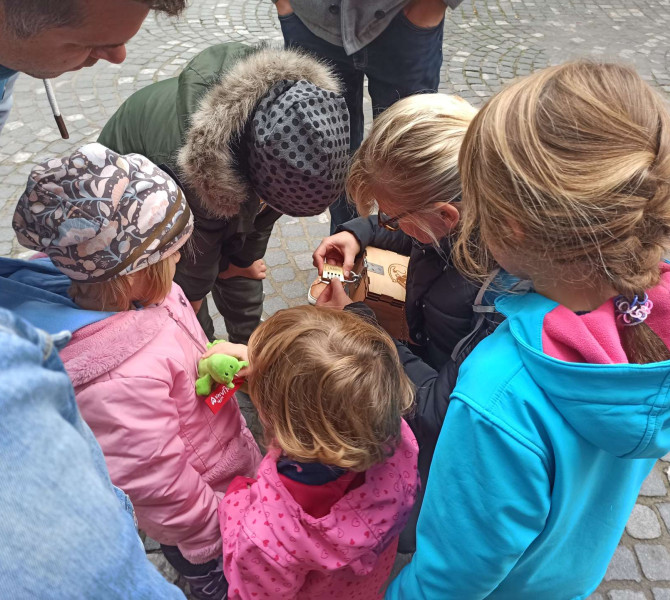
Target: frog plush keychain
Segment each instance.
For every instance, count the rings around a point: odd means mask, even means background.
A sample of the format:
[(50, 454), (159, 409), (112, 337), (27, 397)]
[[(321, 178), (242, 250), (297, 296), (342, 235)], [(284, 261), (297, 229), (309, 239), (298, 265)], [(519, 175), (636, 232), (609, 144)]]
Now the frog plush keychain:
[[(198, 377), (195, 387), (197, 396), (206, 396), (206, 402), (215, 415), (225, 405), (244, 381), (244, 379), (236, 377), (237, 373), (244, 367), (248, 366), (248, 361), (240, 361), (232, 356), (221, 354), (215, 354), (199, 360), (198, 367)], [(224, 340), (217, 340), (207, 345), (208, 349)]]

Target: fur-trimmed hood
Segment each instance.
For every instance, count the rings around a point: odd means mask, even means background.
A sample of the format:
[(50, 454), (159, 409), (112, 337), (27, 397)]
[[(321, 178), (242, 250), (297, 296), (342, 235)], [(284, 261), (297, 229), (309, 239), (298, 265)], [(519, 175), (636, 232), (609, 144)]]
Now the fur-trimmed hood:
[(239, 172), (237, 158), (234, 153), (236, 142), (244, 131), (260, 100), (279, 82), (286, 80), (294, 81), (305, 80), (324, 90), (341, 93), (341, 84), (329, 66), (298, 50), (263, 47), (242, 58), (218, 80), (203, 97), (197, 111), (192, 115), (185, 143), (179, 153), (178, 162), (184, 181), (198, 194), (201, 204), (214, 218), (228, 218), (237, 214), (241, 203), (248, 199), (253, 191), (247, 178)]

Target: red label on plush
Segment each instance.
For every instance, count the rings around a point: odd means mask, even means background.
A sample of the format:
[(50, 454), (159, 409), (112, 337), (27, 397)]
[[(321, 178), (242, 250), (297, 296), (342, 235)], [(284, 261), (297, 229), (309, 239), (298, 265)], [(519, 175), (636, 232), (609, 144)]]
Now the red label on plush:
[(234, 386), (232, 389), (223, 384), (217, 384), (210, 395), (205, 398), (205, 402), (213, 413), (217, 414), (221, 409), (233, 396), (243, 382), (245, 380), (238, 378), (234, 378), (232, 382)]

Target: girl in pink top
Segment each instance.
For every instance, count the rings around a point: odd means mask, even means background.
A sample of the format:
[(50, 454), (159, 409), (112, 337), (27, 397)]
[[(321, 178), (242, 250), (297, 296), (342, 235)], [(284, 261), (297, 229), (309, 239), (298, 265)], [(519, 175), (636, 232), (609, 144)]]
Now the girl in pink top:
[[(401, 416), (412, 404), (414, 390), (401, 368), (392, 340), (378, 328), (350, 313), (306, 305), (278, 312), (256, 330), (249, 341), (249, 391), (264, 427), (269, 449), (254, 479), (236, 478), (218, 509), (223, 539), (224, 571), (229, 582), (229, 599), (373, 600), (381, 598), (395, 559), (398, 536), (406, 522), (417, 491), (417, 443)], [(216, 350), (246, 358), (246, 347), (222, 343)]]
[[(207, 339), (181, 289), (172, 280), (180, 254), (193, 229), (193, 220), (183, 193), (169, 175), (140, 154), (121, 156), (98, 144), (88, 144), (68, 157), (52, 159), (32, 170), (27, 190), (18, 205), (13, 223), (22, 244), (47, 254), (56, 267), (72, 280), (67, 298), (53, 308), (53, 321), (74, 332), (71, 341), (60, 354), (74, 385), (77, 403), (102, 448), (113, 483), (124, 490), (132, 500), (140, 528), (161, 544), (166, 558), (189, 581), (192, 597), (218, 600), (225, 597), (225, 584), (220, 567), (221, 541), (216, 507), (234, 476), (254, 474), (261, 456), (234, 399), (215, 414), (195, 392), (198, 360), (206, 349)], [(82, 326), (73, 326), (62, 317), (66, 306)]]

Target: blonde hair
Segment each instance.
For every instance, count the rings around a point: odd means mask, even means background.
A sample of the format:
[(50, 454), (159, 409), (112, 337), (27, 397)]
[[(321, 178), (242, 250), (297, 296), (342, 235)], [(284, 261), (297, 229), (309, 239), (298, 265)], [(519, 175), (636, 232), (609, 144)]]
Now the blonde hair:
[(90, 310), (109, 311), (123, 311), (133, 309), (135, 304), (145, 306), (162, 302), (170, 291), (172, 284), (172, 275), (169, 257), (129, 275), (118, 276), (110, 280), (94, 283), (85, 283), (73, 281), (68, 290), (68, 294), (77, 305)]
[(375, 119), (369, 134), (355, 154), (346, 185), (347, 193), (351, 201), (355, 203), (360, 214), (367, 215), (373, 210), (377, 202), (377, 193), (381, 189), (399, 209), (416, 210), (428, 208), (435, 202), (450, 202), (460, 198), (461, 187), (458, 169), (458, 156), (461, 144), (469, 124), (476, 113), (476, 109), (460, 97), (441, 94), (420, 94), (403, 99), (395, 103)]
[[(564, 267), (580, 269), (585, 277), (612, 287), (627, 298), (642, 294), (660, 281), (659, 263), (670, 243), (670, 117), (663, 102), (632, 68), (615, 64), (601, 64), (579, 61), (545, 69), (514, 83), (492, 98), (474, 119), (461, 148), (460, 165), (463, 190), (461, 229), (454, 255), (456, 265), (465, 273), (482, 276), (492, 266), (491, 247), (514, 255), (521, 246), (526, 257)], [(622, 341), (630, 362), (646, 363), (670, 359), (670, 351), (646, 324), (623, 328)]]
[(305, 462), (317, 462), (363, 472), (392, 454), (399, 440), (402, 415), (411, 408), (413, 401), (413, 387), (401, 367), (395, 347), (389, 336), (370, 323), (346, 311), (308, 306), (300, 306), (278, 312), (258, 327), (249, 341), (249, 358), (252, 369), (248, 379), (250, 395), (258, 411), (269, 444), (278, 447), (290, 458)]

